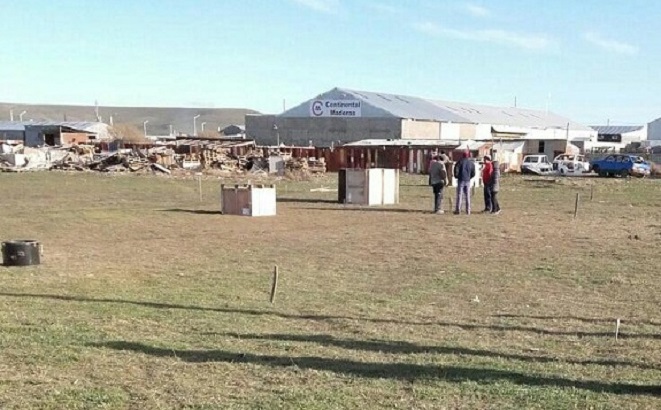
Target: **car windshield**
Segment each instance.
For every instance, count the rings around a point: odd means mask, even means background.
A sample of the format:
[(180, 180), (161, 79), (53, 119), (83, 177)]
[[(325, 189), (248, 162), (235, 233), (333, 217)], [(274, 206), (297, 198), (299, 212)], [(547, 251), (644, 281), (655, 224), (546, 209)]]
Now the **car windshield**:
[(632, 157), (634, 163), (641, 164), (645, 164), (645, 160), (641, 157), (634, 157), (633, 159)]
[(524, 162), (527, 163), (534, 163), (538, 162), (536, 157), (528, 157), (526, 158), (525, 158)]

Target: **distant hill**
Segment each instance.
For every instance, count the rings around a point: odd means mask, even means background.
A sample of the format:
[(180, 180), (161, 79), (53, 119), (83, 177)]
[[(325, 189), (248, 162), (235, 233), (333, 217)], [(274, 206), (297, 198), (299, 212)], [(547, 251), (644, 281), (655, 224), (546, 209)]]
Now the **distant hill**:
[[(253, 110), (238, 108), (184, 108), (152, 107), (117, 107), (99, 106), (99, 114), (103, 122), (109, 123), (112, 115), (114, 124), (132, 124), (142, 129), (144, 120), (148, 120), (147, 129), (149, 135), (168, 135), (170, 123), (177, 132), (193, 134), (193, 117), (199, 114), (200, 116), (197, 120), (197, 128), (200, 133), (202, 123), (206, 121), (205, 130), (216, 130), (232, 124), (245, 125), (245, 114), (259, 113)], [(23, 117), (24, 121), (34, 120), (73, 121), (96, 121), (95, 106), (53, 105), (43, 105), (0, 103), (0, 120), (10, 120), (10, 108), (14, 113), (14, 120), (19, 121), (19, 114), (23, 111), (27, 111)]]

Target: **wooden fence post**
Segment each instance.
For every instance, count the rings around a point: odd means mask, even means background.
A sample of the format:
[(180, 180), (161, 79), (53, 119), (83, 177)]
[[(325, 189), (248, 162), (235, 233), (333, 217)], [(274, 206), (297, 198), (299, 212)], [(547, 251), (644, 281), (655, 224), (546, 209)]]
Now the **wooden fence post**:
[(274, 268), (270, 298), (270, 303), (273, 304), (275, 300), (277, 289), (278, 284), (279, 270), (277, 264)]

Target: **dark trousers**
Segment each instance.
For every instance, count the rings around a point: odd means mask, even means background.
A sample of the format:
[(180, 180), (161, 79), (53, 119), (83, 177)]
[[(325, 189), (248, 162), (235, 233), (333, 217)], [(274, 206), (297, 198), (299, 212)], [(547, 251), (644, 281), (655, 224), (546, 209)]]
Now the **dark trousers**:
[(498, 200), (498, 192), (491, 191), (491, 195), (492, 207), (491, 212), (496, 212), (500, 211), (500, 208)]
[(492, 212), (493, 208), (493, 196), (494, 194), (492, 190), (492, 185), (488, 184), (484, 184), (484, 196), (485, 206), (484, 211), (487, 212)]
[(443, 196), (444, 186), (443, 182), (438, 184), (433, 184), (432, 186), (434, 198), (434, 212), (440, 211), (442, 208), (442, 202)]

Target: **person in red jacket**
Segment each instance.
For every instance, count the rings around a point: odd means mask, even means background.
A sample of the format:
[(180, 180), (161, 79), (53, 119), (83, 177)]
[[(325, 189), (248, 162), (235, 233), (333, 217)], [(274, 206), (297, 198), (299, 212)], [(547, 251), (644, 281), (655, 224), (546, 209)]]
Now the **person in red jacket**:
[(484, 166), (482, 172), (482, 178), (484, 189), (484, 196), (485, 206), (484, 213), (491, 213), (493, 210), (492, 192), (493, 176), (493, 165), (491, 159), (489, 155), (485, 155), (483, 161), (484, 159)]

